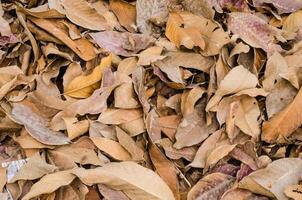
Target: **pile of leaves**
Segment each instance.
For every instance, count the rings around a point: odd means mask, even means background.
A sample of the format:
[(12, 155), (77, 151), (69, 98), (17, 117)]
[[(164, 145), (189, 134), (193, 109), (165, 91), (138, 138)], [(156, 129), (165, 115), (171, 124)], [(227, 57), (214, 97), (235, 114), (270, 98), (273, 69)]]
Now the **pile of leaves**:
[(144, 199), (175, 200), (185, 199), (192, 200), (235, 200), (302, 199), (302, 128), (302, 26), (302, 0), (138, 0), (134, 1), (112, 0), (2, 0), (0, 7), (0, 199), (81, 200), (105, 199), (110, 200), (140, 200)]

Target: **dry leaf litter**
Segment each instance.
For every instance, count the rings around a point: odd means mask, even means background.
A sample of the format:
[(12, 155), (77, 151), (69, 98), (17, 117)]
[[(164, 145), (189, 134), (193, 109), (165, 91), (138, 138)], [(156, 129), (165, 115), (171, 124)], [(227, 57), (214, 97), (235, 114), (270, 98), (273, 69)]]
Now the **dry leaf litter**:
[(7, 200), (95, 200), (99, 199), (114, 200), (239, 200), (302, 199), (302, 23), (302, 0), (296, 0), (111, 0), (2, 0), (0, 6), (0, 200)]

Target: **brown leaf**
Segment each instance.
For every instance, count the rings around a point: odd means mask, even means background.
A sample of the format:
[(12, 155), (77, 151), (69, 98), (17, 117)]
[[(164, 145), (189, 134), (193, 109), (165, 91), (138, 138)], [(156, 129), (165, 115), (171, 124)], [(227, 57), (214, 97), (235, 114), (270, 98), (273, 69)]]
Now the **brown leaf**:
[(149, 149), (149, 154), (152, 162), (156, 170), (156, 171), (167, 184), (170, 188), (174, 194), (175, 199), (179, 199), (179, 185), (178, 181), (175, 167), (172, 162), (169, 161), (161, 152), (155, 144), (151, 144), (151, 145)]
[(92, 137), (91, 139), (96, 146), (102, 151), (103, 151), (115, 159), (124, 161), (126, 160), (130, 160), (131, 158), (131, 156), (127, 150), (120, 144), (119, 143), (109, 139), (100, 137)]
[(103, 196), (107, 199), (110, 200), (129, 200), (129, 198), (121, 191), (115, 190), (110, 188), (103, 184), (98, 184), (98, 189), (102, 195)]
[(262, 130), (263, 132), (261, 138), (265, 141), (270, 143), (272, 142), (279, 141), (283, 141), (294, 132), (297, 128), (301, 126), (302, 122), (302, 120), (300, 116), (301, 110), (301, 106), (302, 90), (299, 90), (298, 94), (296, 96), (291, 103), (286, 106), (283, 110), (276, 114), (271, 118), (267, 121), (264, 122)]
[(223, 194), (223, 193), (229, 189), (234, 180), (235, 179), (231, 176), (220, 173), (213, 173), (204, 177), (200, 180), (197, 183), (189, 192), (187, 196), (188, 200), (199, 199), (220, 199), (220, 198)]
[(45, 160), (39, 154), (35, 154), (33, 157), (29, 158), (28, 162), (24, 165), (21, 168), (12, 178), (13, 179), (7, 180), (12, 183), (17, 181), (20, 180), (34, 180), (40, 178), (45, 175), (54, 172), (57, 168), (57, 167), (53, 165), (47, 164)]
[(21, 199), (24, 200), (28, 200), (38, 196), (42, 194), (46, 194), (51, 193), (58, 189), (59, 187), (63, 186), (68, 185), (73, 181), (76, 176), (70, 173), (70, 171), (62, 171), (51, 174), (49, 174), (43, 177), (31, 187), (30, 191)]
[(15, 121), (23, 125), (30, 135), (41, 143), (49, 145), (62, 145), (67, 144), (71, 141), (65, 135), (60, 132), (57, 132), (52, 130), (48, 128), (48, 119), (44, 118), (36, 106), (32, 103), (26, 100), (24, 101), (19, 103), (15, 103), (14, 102), (12, 111), (11, 116)]
[[(173, 193), (162, 179), (155, 173), (151, 170), (143, 167), (133, 162), (122, 162), (118, 163), (112, 163), (108, 164), (103, 167), (92, 169), (87, 170), (82, 168), (73, 169), (73, 173), (79, 177), (81, 181), (87, 185), (90, 185), (98, 183), (102, 183), (114, 189), (123, 191), (130, 199), (138, 200), (141, 199), (160, 199), (173, 200), (174, 198)], [(151, 180), (153, 184), (149, 184)]]
[(126, 28), (129, 32), (135, 32), (136, 28), (136, 6), (133, 5), (123, 0), (110, 0), (110, 7), (114, 13), (117, 17), (121, 25)]
[(64, 12), (69, 20), (78, 25), (91, 30), (96, 30), (98, 31), (107, 30), (111, 29), (109, 25), (107, 23), (105, 18), (101, 15), (93, 8), (89, 5), (89, 3), (84, 0), (61, 0), (60, 2), (63, 8)]
[(115, 54), (120, 55), (127, 57), (132, 56), (139, 52), (139, 51), (144, 49), (148, 47), (149, 45), (153, 43), (153, 38), (150, 37), (142, 34), (135, 34), (126, 32), (122, 33), (114, 31), (103, 31), (105, 32), (101, 32), (91, 33), (89, 34), (99, 46)]
[(133, 160), (141, 161), (144, 160), (144, 152), (127, 133), (118, 127), (116, 127), (116, 136), (120, 144), (130, 153)]
[(41, 28), (45, 30), (60, 40), (71, 49), (80, 57), (84, 60), (87, 61), (91, 60), (91, 59), (95, 58), (96, 54), (94, 50), (93, 45), (87, 40), (83, 38), (75, 40), (72, 40), (68, 35), (65, 30), (62, 30), (58, 25), (58, 21), (42, 19), (34, 18), (30, 18), (31, 21)]

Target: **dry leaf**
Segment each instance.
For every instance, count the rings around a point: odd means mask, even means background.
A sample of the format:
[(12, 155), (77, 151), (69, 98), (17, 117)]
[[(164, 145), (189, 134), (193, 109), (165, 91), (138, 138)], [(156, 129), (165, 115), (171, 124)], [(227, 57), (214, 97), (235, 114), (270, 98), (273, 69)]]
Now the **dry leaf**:
[(127, 150), (120, 144), (119, 143), (109, 139), (100, 137), (92, 137), (91, 139), (96, 146), (102, 151), (106, 153), (115, 159), (123, 161), (132, 159), (131, 158), (131, 156)]
[(61, 29), (58, 25), (57, 21), (42, 19), (34, 18), (30, 18), (33, 23), (34, 23), (41, 28), (45, 30), (57, 38), (61, 41), (71, 49), (80, 57), (84, 60), (87, 61), (91, 60), (91, 59), (95, 58), (96, 55), (92, 45), (89, 41), (83, 38), (75, 40), (72, 40), (68, 35), (65, 30)]
[(108, 30), (111, 28), (110, 27), (107, 23), (105, 18), (101, 15), (93, 8), (89, 5), (89, 3), (84, 0), (60, 0), (60, 2), (63, 8), (64, 12), (69, 20), (78, 25), (91, 30), (98, 30), (96, 31)]
[(191, 49), (194, 47), (199, 47), (200, 49), (204, 49), (205, 47), (205, 42), (200, 32), (197, 28), (192, 27), (188, 28), (183, 28), (184, 21), (181, 16), (177, 13), (170, 13), (169, 18), (167, 24), (166, 31), (165, 33), (167, 38), (172, 42), (178, 47), (183, 46), (189, 49)]
[(224, 78), (220, 83), (218, 89), (215, 94), (210, 100), (207, 105), (206, 109), (207, 111), (209, 110), (216, 105), (217, 105), (224, 95), (233, 94), (241, 91), (246, 89), (255, 88), (258, 82), (257, 77), (249, 71), (242, 66), (238, 66), (234, 68), (224, 77)]
[(76, 176), (70, 173), (72, 172), (68, 171), (61, 171), (51, 174), (49, 174), (43, 177), (31, 187), (30, 191), (21, 199), (24, 200), (28, 200), (38, 196), (42, 194), (46, 194), (51, 193), (58, 189), (59, 187), (63, 186), (68, 185), (74, 180)]
[(112, 55), (109, 55), (109, 56), (102, 59), (100, 64), (96, 66), (93, 70), (91, 74), (87, 75), (81, 75), (77, 77), (70, 81), (70, 83), (66, 86), (65, 90), (65, 94), (66, 94), (72, 97), (82, 98), (86, 98), (90, 96), (93, 92), (94, 90), (100, 86), (100, 80), (102, 79), (102, 75), (105, 68), (110, 68), (112, 60)]
[(105, 32), (90, 33), (90, 35), (94, 40), (100, 47), (104, 48), (110, 52), (115, 54), (125, 56), (127, 57), (132, 56), (139, 52), (139, 51), (144, 49), (148, 47), (149, 45), (153, 43), (153, 38), (150, 37), (142, 34), (135, 34), (126, 32), (122, 33), (114, 31), (103, 31)]
[(285, 158), (274, 161), (265, 168), (254, 172), (242, 179), (243, 180), (239, 183), (239, 187), (242, 188), (247, 189), (255, 193), (264, 195), (272, 198), (276, 198), (282, 200), (288, 199), (283, 192), (286, 187), (291, 184), (297, 184), (300, 177), (301, 171), (302, 162), (300, 158)]
[(167, 184), (170, 188), (174, 194), (175, 199), (180, 199), (179, 194), (179, 184), (177, 178), (176, 170), (174, 166), (161, 152), (155, 144), (151, 144), (149, 154), (152, 162), (154, 166), (156, 171)]
[(11, 183), (15, 182), (19, 180), (34, 180), (40, 178), (45, 175), (51, 173), (53, 173), (57, 168), (56, 166), (52, 165), (46, 163), (45, 159), (42, 158), (39, 154), (35, 154), (33, 157), (29, 158), (28, 162), (24, 165), (21, 168), (12, 178), (13, 179), (7, 180)]
[(144, 152), (127, 133), (118, 127), (116, 127), (116, 136), (120, 144), (130, 153), (133, 160), (135, 160), (139, 161), (144, 160)]
[[(122, 162), (120, 163), (111, 163), (104, 166), (104, 167), (87, 170), (80, 168), (73, 170), (74, 174), (79, 177), (82, 182), (88, 185), (91, 185), (97, 183), (101, 183), (113, 188), (114, 189), (123, 191), (129, 198), (134, 200), (143, 199), (160, 199), (173, 200), (175, 199), (172, 192), (166, 184), (157, 174), (152, 171), (137, 164), (132, 162)], [(154, 184), (150, 184), (151, 181)]]
[(14, 102), (12, 111), (11, 116), (15, 121), (23, 125), (30, 135), (41, 143), (49, 145), (61, 145), (68, 144), (70, 141), (63, 133), (54, 131), (48, 128), (48, 119), (44, 118), (41, 114), (36, 106), (32, 103), (28, 101), (24, 101), (19, 103), (15, 103)]
[(302, 2), (298, 1), (300, 0), (295, 0), (287, 2), (285, 2), (281, 0), (253, 0), (254, 5), (256, 6), (260, 6), (266, 4), (271, 4), (275, 6), (278, 11), (279, 14), (288, 13), (293, 12), (302, 8)]
[(272, 26), (268, 25), (266, 21), (265, 21), (261, 18), (255, 15), (249, 13), (239, 12), (234, 12), (232, 13), (231, 13), (228, 19), (228, 27), (233, 33), (238, 35), (240, 38), (253, 47), (260, 48), (261, 48), (265, 51), (270, 53), (276, 50), (279, 50), (279, 46), (273, 44), (274, 35), (278, 37), (279, 31), (278, 33), (279, 30)]
[(213, 173), (204, 177), (200, 180), (197, 183), (189, 192), (187, 198), (188, 200), (201, 199), (199, 200), (206, 199), (220, 199), (224, 192), (228, 190), (234, 180), (235, 179), (231, 176), (220, 173)]
[(262, 130), (262, 140), (263, 140), (270, 143), (272, 142), (279, 141), (283, 141), (294, 132), (297, 128), (301, 126), (302, 122), (302, 119), (300, 118), (301, 108), (301, 104), (300, 106), (302, 95), (302, 90), (300, 90), (291, 103), (286, 106), (283, 110), (276, 114), (271, 118), (267, 121), (264, 122)]
[(136, 28), (136, 6), (133, 5), (123, 0), (110, 0), (110, 7), (114, 13), (117, 17), (121, 25), (126, 28), (129, 32), (135, 32)]
[(301, 186), (302, 187), (301, 185), (289, 185), (285, 188), (284, 192), (286, 196), (292, 199), (297, 200), (301, 199), (302, 197), (301, 190), (302, 190)]

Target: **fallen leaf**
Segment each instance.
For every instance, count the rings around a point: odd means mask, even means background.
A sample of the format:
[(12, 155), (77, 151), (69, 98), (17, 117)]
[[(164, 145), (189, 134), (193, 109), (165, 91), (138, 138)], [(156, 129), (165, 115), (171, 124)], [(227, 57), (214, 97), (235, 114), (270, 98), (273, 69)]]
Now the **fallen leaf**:
[(58, 23), (54, 23), (57, 21), (42, 19), (34, 18), (30, 18), (31, 21), (41, 28), (45, 30), (57, 38), (61, 41), (71, 49), (80, 57), (84, 60), (87, 61), (91, 60), (91, 59), (95, 58), (96, 54), (91, 43), (87, 40), (83, 38), (75, 40), (72, 40), (65, 31), (61, 29), (58, 25)]
[(288, 2), (285, 3), (284, 1), (280, 0), (253, 0), (254, 5), (257, 6), (261, 6), (265, 4), (272, 4), (277, 9), (279, 14), (288, 13), (290, 13), (300, 9), (301, 7), (302, 9), (302, 2), (295, 0)]
[(101, 113), (98, 119), (99, 122), (106, 124), (120, 124), (128, 122), (133, 121), (142, 117), (143, 115), (141, 109), (107, 109), (107, 110)]
[(146, 35), (140, 34), (129, 33), (127, 32), (122, 33), (114, 31), (103, 31), (105, 32), (101, 32), (91, 33), (89, 34), (100, 47), (104, 48), (110, 52), (115, 54), (120, 55), (127, 57), (132, 56), (139, 52), (141, 50), (145, 49), (150, 45), (153, 43), (153, 38), (150, 37)]
[(188, 200), (199, 199), (220, 199), (220, 198), (223, 194), (223, 193), (229, 189), (234, 180), (235, 179), (231, 176), (220, 173), (213, 173), (204, 177), (200, 180), (197, 183), (189, 192), (187, 198)]
[[(91, 185), (97, 183), (101, 183), (113, 188), (114, 189), (123, 191), (130, 199), (138, 200), (139, 199), (162, 199), (171, 200), (175, 199), (172, 192), (163, 180), (155, 173), (149, 169), (143, 167), (135, 163), (131, 162), (123, 162), (119, 163), (111, 163), (104, 166), (104, 167), (86, 170), (82, 168), (74, 169), (72, 173), (79, 177), (80, 180), (87, 185)], [(151, 180), (153, 184), (149, 184)], [(140, 177), (139, 179), (136, 177)]]
[(8, 180), (11, 183), (15, 182), (19, 180), (34, 180), (40, 178), (45, 175), (50, 174), (48, 173), (53, 173), (57, 168), (56, 166), (48, 164), (39, 154), (35, 154), (33, 157), (29, 158), (28, 162), (24, 165), (21, 168), (13, 177), (12, 179)]
[(205, 47), (205, 42), (200, 32), (197, 28), (193, 27), (187, 28), (183, 28), (184, 21), (181, 16), (177, 13), (170, 13), (169, 16), (167, 23), (166, 31), (165, 33), (166, 37), (178, 47), (183, 46), (189, 49), (191, 49), (194, 47), (199, 47), (200, 49), (204, 49)]
[(42, 194), (46, 194), (54, 192), (56, 190), (62, 186), (68, 185), (74, 180), (76, 176), (70, 173), (72, 172), (69, 171), (59, 171), (61, 172), (57, 172), (50, 174), (49, 174), (43, 177), (31, 187), (30, 191), (21, 199), (24, 200), (28, 200), (38, 196)]
[(86, 98), (90, 96), (93, 92), (94, 90), (100, 86), (100, 80), (102, 79), (102, 75), (105, 68), (109, 68), (111, 65), (112, 59), (112, 55), (109, 55), (109, 56), (102, 59), (101, 63), (94, 68), (91, 74), (87, 75), (81, 75), (77, 77), (70, 81), (70, 83), (66, 86), (65, 90), (65, 94), (66, 94), (72, 97), (82, 98)]
[(302, 162), (300, 158), (285, 158), (274, 161), (265, 168), (258, 170), (243, 178), (239, 184), (239, 188), (247, 189), (255, 193), (264, 195), (272, 198), (276, 198), (281, 200), (284, 199), (284, 200), (288, 199), (283, 192), (286, 187), (291, 184), (297, 184), (299, 179), (299, 174), (301, 173), (301, 169)]
[(219, 140), (222, 134), (222, 130), (221, 129), (215, 132), (206, 139), (201, 145), (196, 153), (196, 154), (193, 160), (189, 165), (190, 166), (198, 168), (204, 168), (206, 164), (207, 158), (210, 152), (215, 149), (215, 145)]
[(129, 32), (135, 32), (136, 28), (136, 6), (133, 5), (123, 0), (110, 0), (109, 3), (110, 3), (110, 7), (114, 13), (117, 17), (121, 25), (126, 28)]
[(300, 98), (302, 98), (302, 90), (299, 90), (298, 94), (295, 97), (291, 103), (287, 105), (283, 110), (276, 114), (267, 121), (264, 122), (262, 129), (262, 134), (261, 139), (269, 143), (277, 141), (282, 141), (292, 134), (302, 123), (302, 121), (300, 117), (299, 116), (301, 111), (300, 101), (301, 103)]
[(285, 188), (284, 192), (286, 196), (292, 199), (297, 200), (301, 199), (302, 194), (301, 193), (302, 188), (301, 188), (302, 186), (300, 185), (289, 185)]
[(69, 20), (78, 25), (91, 30), (95, 30), (99, 31), (108, 30), (110, 29), (110, 27), (107, 23), (105, 18), (101, 15), (93, 8), (89, 5), (89, 3), (83, 0), (60, 0), (60, 2), (63, 8), (64, 12)]
[(120, 144), (130, 153), (133, 160), (137, 160), (139, 161), (144, 160), (144, 152), (127, 133), (118, 127), (116, 127), (116, 136)]
[(48, 128), (48, 119), (44, 118), (34, 104), (30, 102), (25, 100), (25, 101), (19, 103), (15, 103), (14, 102), (12, 111), (11, 116), (15, 121), (23, 125), (30, 135), (41, 143), (49, 145), (62, 145), (70, 143), (70, 140), (63, 133), (54, 131)]
[(213, 97), (211, 98), (206, 107), (207, 112), (208, 111), (213, 107), (218, 104), (224, 95), (233, 94), (241, 91), (246, 89), (255, 88), (258, 83), (257, 77), (249, 71), (242, 66), (238, 66), (234, 68), (224, 77), (224, 78), (220, 83), (218, 89)]
[(131, 156), (127, 150), (120, 144), (119, 143), (109, 139), (100, 137), (93, 137), (91, 139), (96, 146), (102, 151), (106, 153), (115, 159), (124, 161), (127, 160), (131, 160)]
[(165, 181), (172, 191), (174, 195), (175, 199), (180, 199), (179, 194), (179, 184), (177, 178), (176, 170), (174, 166), (161, 152), (155, 144), (151, 144), (149, 154), (152, 162), (156, 170), (156, 171), (163, 180)]
[(121, 191), (112, 189), (103, 184), (98, 184), (98, 188), (100, 192), (106, 199), (111, 200), (129, 200), (129, 198)]
[(278, 51), (280, 47), (275, 44), (273, 44), (273, 40), (276, 35), (277, 37), (279, 33), (280, 34), (279, 30), (272, 26), (268, 25), (266, 21), (265, 21), (261, 18), (255, 15), (249, 13), (239, 12), (234, 12), (232, 13), (231, 13), (228, 19), (228, 27), (233, 33), (238, 35), (241, 39), (253, 47), (257, 48), (261, 48), (265, 51), (270, 53), (276, 50)]

